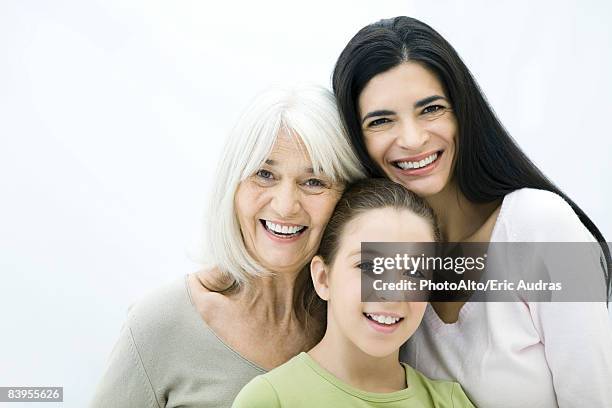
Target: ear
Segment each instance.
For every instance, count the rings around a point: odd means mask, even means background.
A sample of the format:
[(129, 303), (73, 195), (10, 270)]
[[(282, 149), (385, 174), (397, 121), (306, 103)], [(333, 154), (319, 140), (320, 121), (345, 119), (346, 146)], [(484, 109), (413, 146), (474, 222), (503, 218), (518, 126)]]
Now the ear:
[(329, 299), (329, 268), (320, 256), (315, 256), (311, 261), (310, 266), (311, 278), (316, 292), (321, 299), (328, 301)]

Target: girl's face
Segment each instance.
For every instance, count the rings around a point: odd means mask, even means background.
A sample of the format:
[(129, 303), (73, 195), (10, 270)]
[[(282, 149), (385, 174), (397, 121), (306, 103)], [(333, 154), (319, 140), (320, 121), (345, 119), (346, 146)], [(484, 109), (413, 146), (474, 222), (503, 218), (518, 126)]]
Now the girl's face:
[(451, 177), (455, 153), (458, 126), (449, 101), (440, 82), (435, 75), (418, 63), (406, 62), (373, 77), (367, 84), (358, 98), (359, 113), (366, 147), (370, 156), (390, 179), (423, 197), (435, 195), (444, 189)]
[[(330, 266), (325, 265), (320, 257), (315, 257), (311, 263), (311, 270), (315, 287), (319, 295), (328, 302), (328, 333), (337, 338), (344, 344), (355, 346), (369, 356), (384, 357), (398, 351), (400, 346), (414, 333), (421, 321), (426, 307), (427, 302), (361, 302), (361, 242), (434, 242), (432, 227), (429, 222), (407, 210), (384, 208), (365, 212), (345, 225), (335, 259)], [(376, 320), (387, 320), (380, 324)]]
[(307, 264), (314, 254), (319, 245), (323, 230), (329, 219), (342, 190), (341, 186), (333, 183), (331, 178), (314, 174), (311, 162), (301, 141), (282, 133), (278, 138), (269, 156), (256, 173), (240, 183), (235, 196), (235, 208), (245, 246), (252, 257), (265, 268), (274, 271), (290, 270), (297, 271)]

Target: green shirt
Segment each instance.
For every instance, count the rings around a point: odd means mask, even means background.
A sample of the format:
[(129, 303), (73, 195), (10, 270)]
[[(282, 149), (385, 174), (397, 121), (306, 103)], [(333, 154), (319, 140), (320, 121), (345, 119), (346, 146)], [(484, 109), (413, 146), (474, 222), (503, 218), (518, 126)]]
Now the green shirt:
[(303, 352), (283, 365), (263, 375), (257, 376), (246, 385), (237, 396), (232, 406), (233, 408), (316, 407), (377, 407), (392, 408), (409, 407), (413, 408), (426, 407), (474, 407), (457, 382), (430, 380), (409, 366), (402, 363), (405, 369), (408, 388), (399, 391), (388, 393), (376, 393), (361, 391), (341, 381), (319, 365), (307, 354)]

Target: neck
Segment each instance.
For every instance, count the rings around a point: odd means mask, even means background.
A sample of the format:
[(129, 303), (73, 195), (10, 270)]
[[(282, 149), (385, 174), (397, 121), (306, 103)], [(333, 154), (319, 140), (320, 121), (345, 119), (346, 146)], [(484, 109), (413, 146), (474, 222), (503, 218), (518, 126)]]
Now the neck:
[(438, 220), (438, 225), (444, 241), (454, 242), (469, 241), (484, 224), (499, 205), (499, 200), (489, 203), (474, 203), (468, 200), (458, 188), (455, 183), (451, 182), (440, 192), (432, 196), (424, 198), (434, 211)]
[(257, 321), (265, 321), (271, 324), (281, 326), (295, 324), (300, 322), (302, 315), (300, 308), (295, 309), (299, 302), (297, 298), (302, 292), (309, 277), (305, 272), (300, 271), (293, 273), (278, 273), (273, 276), (253, 279), (249, 284), (245, 285), (243, 289), (232, 295), (234, 301), (239, 305), (241, 310), (248, 311), (249, 315), (263, 319)]
[(309, 355), (320, 365), (342, 381), (358, 389), (369, 392), (385, 393), (398, 391), (407, 387), (405, 370), (399, 362), (399, 349), (386, 356), (380, 357), (373, 356), (364, 352), (341, 333), (340, 329), (334, 324), (332, 316), (328, 312), (328, 324), (326, 332), (323, 338), (313, 349), (309, 351)]

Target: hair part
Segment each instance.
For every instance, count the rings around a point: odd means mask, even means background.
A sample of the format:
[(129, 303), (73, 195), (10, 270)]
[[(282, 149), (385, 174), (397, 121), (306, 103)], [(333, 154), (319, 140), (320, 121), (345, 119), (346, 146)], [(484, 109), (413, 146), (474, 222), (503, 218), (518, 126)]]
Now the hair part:
[(358, 105), (359, 96), (369, 81), (375, 76), (407, 61), (419, 63), (437, 77), (449, 99), (458, 124), (457, 145), (454, 170), (452, 176), (462, 194), (472, 203), (485, 203), (495, 201), (516, 190), (526, 188), (547, 190), (560, 196), (569, 204), (582, 223), (600, 244), (603, 255), (601, 261), (608, 297), (612, 296), (612, 284), (610, 273), (612, 266), (610, 250), (603, 235), (584, 211), (546, 177), (522, 151), (502, 125), (489, 105), (474, 78), (455, 50), (443, 37), (427, 24), (413, 18), (402, 16), (379, 21), (363, 28), (351, 39), (338, 58), (332, 77), (334, 93), (352, 145), (370, 177), (385, 177), (384, 173), (368, 154), (362, 133)]

